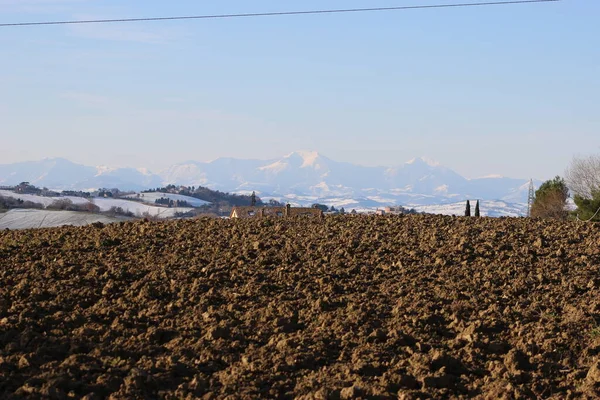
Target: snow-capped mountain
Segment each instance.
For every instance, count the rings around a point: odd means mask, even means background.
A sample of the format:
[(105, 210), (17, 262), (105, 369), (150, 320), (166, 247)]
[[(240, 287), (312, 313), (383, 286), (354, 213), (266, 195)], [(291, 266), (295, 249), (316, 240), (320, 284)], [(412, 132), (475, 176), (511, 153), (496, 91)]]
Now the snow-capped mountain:
[(417, 158), (396, 167), (366, 167), (332, 160), (315, 152), (295, 152), (278, 159), (264, 161), (221, 159), (206, 163), (191, 162), (173, 166), (160, 174), (164, 181), (188, 185), (203, 185), (218, 189), (240, 192), (255, 190), (261, 194), (281, 198), (293, 198), (297, 196), (308, 196), (312, 198), (353, 197), (365, 198), (384, 197), (391, 201), (399, 201), (403, 203), (428, 204), (435, 202), (450, 202), (466, 199), (497, 199), (512, 202), (526, 202), (528, 181), (524, 179), (514, 179), (495, 176), (468, 180), (450, 169), (423, 158)]
[(21, 182), (29, 182), (38, 186), (53, 187), (64, 187), (84, 181), (94, 176), (97, 172), (96, 168), (73, 163), (67, 160), (59, 158), (53, 159), (45, 159), (41, 161), (29, 162), (24, 162), (0, 165), (0, 185), (8, 185), (17, 184)]
[(26, 181), (36, 186), (65, 190), (71, 189), (78, 190), (84, 190), (100, 188), (115, 188), (131, 190), (140, 190), (163, 185), (160, 177), (144, 169), (122, 168), (116, 169), (103, 166), (93, 167), (77, 164), (63, 158), (52, 158), (38, 161), (0, 165), (0, 185), (15, 185)]
[(241, 193), (256, 191), (262, 198), (273, 198), (299, 204), (317, 202), (354, 205), (358, 207), (374, 207), (396, 204), (419, 206), (456, 203), (467, 199), (496, 200), (507, 203), (527, 203), (528, 180), (493, 176), (476, 179), (468, 179), (436, 162), (422, 158), (416, 158), (400, 165), (388, 167), (368, 167), (332, 160), (316, 152), (308, 151), (298, 151), (277, 159), (265, 160), (250, 160), (222, 158), (209, 162), (190, 161), (172, 166), (156, 174), (143, 169), (95, 167), (82, 166), (63, 159), (48, 159), (42, 161), (0, 165), (0, 185), (9, 185), (27, 181), (37, 186), (59, 189), (87, 189), (105, 187), (126, 190), (138, 190), (173, 184), (191, 186), (205, 186), (217, 190)]

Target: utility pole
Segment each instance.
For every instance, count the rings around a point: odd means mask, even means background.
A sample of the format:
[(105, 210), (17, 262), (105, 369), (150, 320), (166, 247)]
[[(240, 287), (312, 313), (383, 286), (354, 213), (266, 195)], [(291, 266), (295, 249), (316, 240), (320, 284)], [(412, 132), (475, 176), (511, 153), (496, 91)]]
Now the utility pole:
[(532, 208), (535, 198), (535, 194), (533, 181), (531, 178), (530, 182), (528, 196), (528, 200), (527, 217), (531, 217), (531, 212)]

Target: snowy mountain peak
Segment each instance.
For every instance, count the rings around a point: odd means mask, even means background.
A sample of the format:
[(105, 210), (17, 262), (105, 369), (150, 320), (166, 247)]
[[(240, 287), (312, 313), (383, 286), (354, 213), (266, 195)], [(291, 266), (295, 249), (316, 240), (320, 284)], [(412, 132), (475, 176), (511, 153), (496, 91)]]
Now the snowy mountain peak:
[(299, 170), (307, 168), (318, 170), (323, 170), (326, 168), (325, 161), (327, 160), (315, 151), (295, 151), (278, 160), (272, 162), (264, 166), (258, 167), (259, 171), (264, 171), (272, 174), (276, 174), (285, 171)]
[(96, 169), (97, 173), (96, 176), (100, 176), (104, 174), (108, 174), (117, 170), (117, 168), (110, 167), (106, 166), (97, 166)]
[(505, 177), (503, 175), (495, 174), (489, 174), (491, 175), (487, 175), (480, 178), (478, 179), (501, 179)]
[(150, 176), (153, 174), (146, 168), (136, 168), (137, 171), (141, 174), (146, 176)]
[(283, 171), (289, 167), (289, 163), (280, 160), (268, 165), (259, 168), (260, 171), (265, 171), (273, 173), (277, 173)]
[(319, 160), (322, 159), (321, 155), (316, 151), (296, 151), (291, 153), (283, 158), (290, 159), (298, 159), (302, 161), (301, 168), (313, 166), (316, 166)]
[(62, 163), (67, 164), (73, 164), (72, 162), (66, 159), (59, 157), (47, 157), (42, 159), (43, 162)]
[(417, 165), (421, 164), (422, 165), (424, 164), (431, 167), (437, 167), (441, 165), (440, 163), (434, 160), (424, 157), (418, 157), (410, 160), (405, 163), (405, 164), (412, 165)]

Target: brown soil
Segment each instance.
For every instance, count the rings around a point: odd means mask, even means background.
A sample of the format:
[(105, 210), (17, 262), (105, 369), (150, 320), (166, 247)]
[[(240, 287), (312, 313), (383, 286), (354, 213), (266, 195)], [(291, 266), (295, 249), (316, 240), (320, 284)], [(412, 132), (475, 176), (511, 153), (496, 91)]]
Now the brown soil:
[(114, 225), (0, 232), (0, 398), (278, 398), (327, 399), (374, 398), (594, 398), (600, 395), (600, 226), (519, 219), (483, 219), (433, 216), (334, 217), (323, 220), (204, 220), (164, 222), (128, 222)]

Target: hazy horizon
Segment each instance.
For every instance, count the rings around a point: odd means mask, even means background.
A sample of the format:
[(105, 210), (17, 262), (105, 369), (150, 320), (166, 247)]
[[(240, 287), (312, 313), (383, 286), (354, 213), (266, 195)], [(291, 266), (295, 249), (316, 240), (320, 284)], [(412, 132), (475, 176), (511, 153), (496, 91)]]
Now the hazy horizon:
[(446, 165), (441, 163), (437, 160), (424, 156), (417, 156), (410, 159), (387, 165), (383, 164), (376, 164), (370, 165), (333, 159), (326, 154), (313, 150), (297, 150), (274, 158), (231, 157), (218, 157), (214, 159), (204, 160), (182, 160), (166, 166), (165, 168), (157, 169), (150, 168), (144, 165), (119, 165), (102, 163), (98, 164), (92, 164), (84, 162), (78, 162), (65, 157), (46, 157), (35, 160), (26, 160), (9, 163), (0, 163), (0, 166), (24, 163), (33, 163), (57, 160), (64, 160), (75, 164), (102, 169), (127, 169), (146, 170), (151, 173), (155, 174), (159, 174), (176, 165), (181, 165), (189, 163), (204, 163), (208, 164), (223, 159), (231, 159), (251, 161), (276, 162), (295, 153), (304, 156), (308, 154), (316, 154), (334, 162), (347, 163), (357, 166), (366, 167), (392, 168), (399, 167), (405, 164), (410, 164), (416, 160), (419, 159), (432, 166), (438, 166), (452, 170), (458, 173), (467, 179), (492, 178), (532, 179), (542, 181), (546, 179), (541, 177), (508, 176), (494, 173), (485, 175), (465, 175), (460, 173), (450, 165)]
[[(18, 28), (2, 28), (0, 40), (4, 55), (0, 70), (0, 164), (60, 157), (84, 165), (141, 168), (157, 171), (188, 160), (207, 161), (222, 157), (270, 160), (301, 149), (314, 150), (333, 160), (368, 166), (394, 166), (424, 155), (469, 178), (496, 174), (510, 177), (547, 179), (562, 174), (574, 155), (600, 152), (598, 105), (600, 51), (591, 38), (600, 36), (596, 18), (600, 11), (599, 2), (560, 2), (538, 4), (319, 16)], [(188, 0), (173, 3), (133, 0), (125, 4), (115, 0), (0, 0), (0, 23), (55, 20), (184, 15), (405, 5), (396, 1), (332, 0), (325, 4), (312, 0), (297, 4), (282, 4), (273, 0), (215, 2), (202, 4)], [(453, 3), (424, 0), (414, 4)]]

